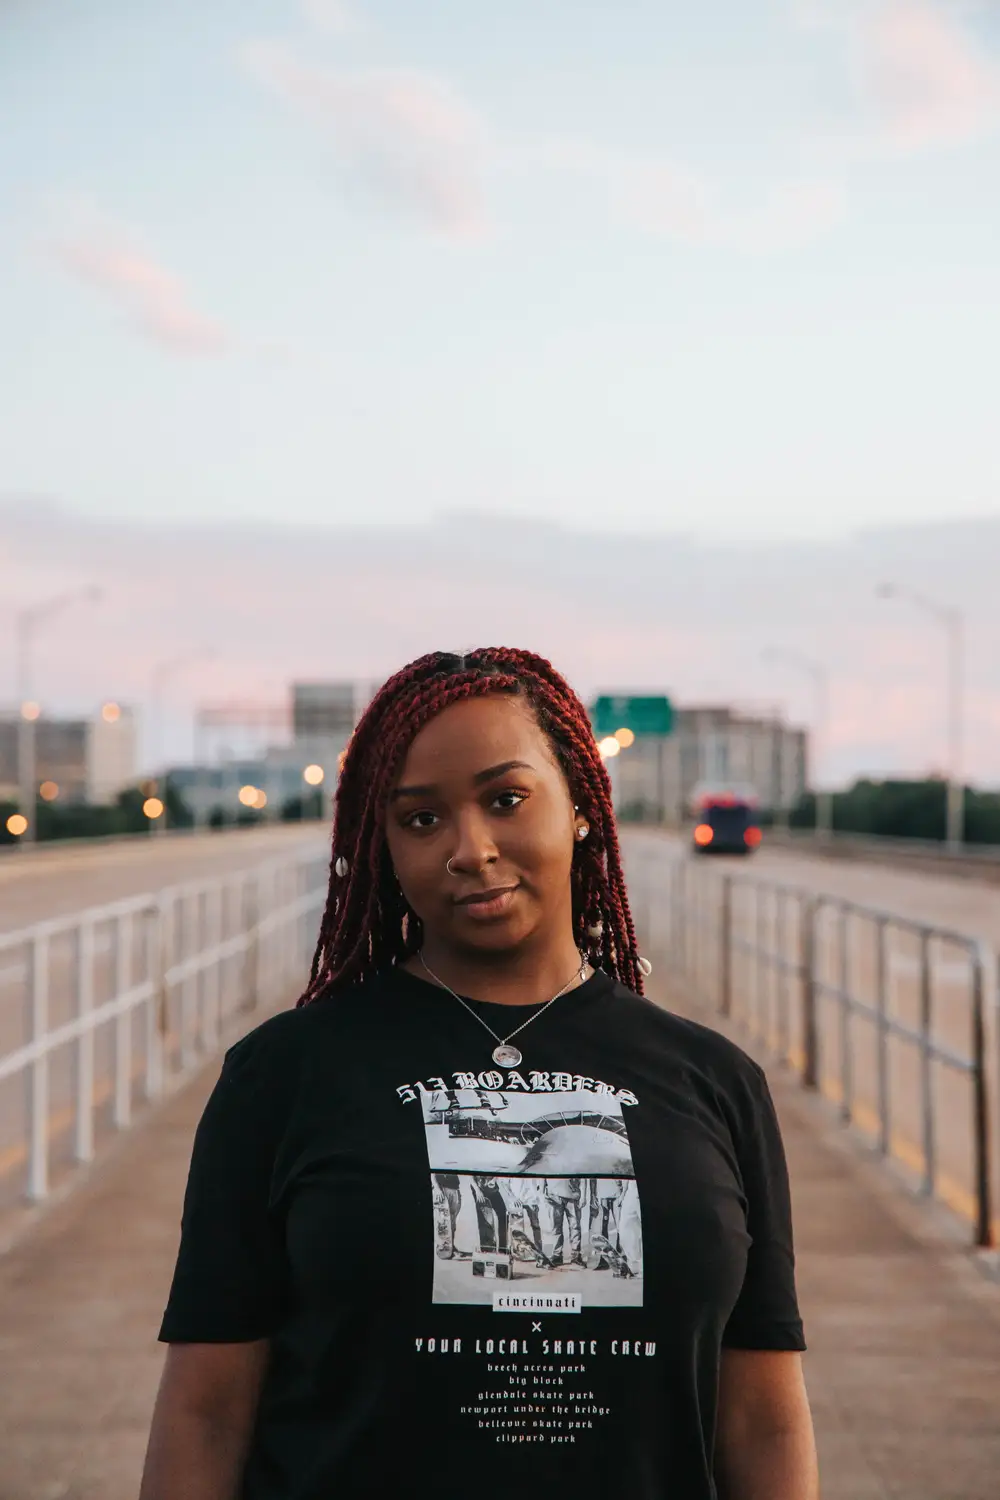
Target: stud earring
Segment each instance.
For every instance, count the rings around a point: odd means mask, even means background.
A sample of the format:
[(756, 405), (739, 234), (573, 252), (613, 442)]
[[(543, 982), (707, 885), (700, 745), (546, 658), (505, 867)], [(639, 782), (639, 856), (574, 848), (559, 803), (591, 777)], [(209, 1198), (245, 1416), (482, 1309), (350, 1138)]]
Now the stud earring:
[(587, 838), (590, 830), (589, 825), (585, 822), (581, 822), (576, 829), (576, 837), (579, 842)]

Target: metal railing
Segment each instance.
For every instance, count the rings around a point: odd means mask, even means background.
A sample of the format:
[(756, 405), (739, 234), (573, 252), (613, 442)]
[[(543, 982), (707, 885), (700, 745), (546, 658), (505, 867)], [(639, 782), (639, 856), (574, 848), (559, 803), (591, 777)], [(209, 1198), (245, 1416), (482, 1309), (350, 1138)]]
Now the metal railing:
[(0, 1205), (22, 1195), (35, 1203), (48, 1195), (54, 1175), (91, 1160), (102, 1136), (128, 1127), (137, 1104), (155, 1101), (171, 1090), (220, 1046), (237, 1014), (277, 1008), (303, 983), (325, 894), (328, 856), (313, 852), (268, 860), (241, 872), (136, 896), (0, 936)]
[(694, 993), (801, 1075), (802, 1083), (836, 1101), (842, 1119), (862, 1132), (880, 1156), (903, 1168), (922, 1194), (942, 1201), (972, 1224), (976, 1246), (994, 1245), (1000, 1229), (993, 1212), (998, 1187), (991, 1150), (998, 1067), (995, 957), (987, 946), (964, 935), (830, 896), (719, 869), (653, 840), (639, 838), (630, 848), (629, 865), (637, 919), (646, 949)]

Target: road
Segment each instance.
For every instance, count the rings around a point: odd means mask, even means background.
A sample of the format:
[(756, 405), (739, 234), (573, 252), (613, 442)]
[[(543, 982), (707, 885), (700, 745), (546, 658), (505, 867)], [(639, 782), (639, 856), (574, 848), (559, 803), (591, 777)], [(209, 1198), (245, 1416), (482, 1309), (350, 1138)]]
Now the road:
[[(851, 861), (841, 858), (823, 858), (798, 847), (768, 846), (766, 841), (751, 858), (698, 856), (696, 864), (712, 870), (829, 895), (911, 920), (945, 928), (969, 937), (985, 940), (1000, 950), (1000, 889), (997, 885), (967, 877), (923, 873), (865, 860)], [(669, 844), (672, 851), (687, 852), (689, 841), (676, 835), (626, 829), (625, 838)]]
[(326, 825), (277, 824), (267, 827), (222, 831), (178, 837), (168, 836), (125, 842), (9, 852), (0, 857), (0, 933), (13, 931), (42, 920), (70, 915), (83, 909), (170, 886), (233, 871), (301, 847), (322, 847), (330, 837)]
[(749, 861), (736, 862), (738, 869), (769, 881), (805, 887), (926, 923), (946, 927), (970, 937), (984, 939), (1000, 949), (1000, 890), (996, 885), (963, 877), (925, 874), (862, 861), (851, 862), (841, 859), (826, 859), (793, 849), (765, 846)]

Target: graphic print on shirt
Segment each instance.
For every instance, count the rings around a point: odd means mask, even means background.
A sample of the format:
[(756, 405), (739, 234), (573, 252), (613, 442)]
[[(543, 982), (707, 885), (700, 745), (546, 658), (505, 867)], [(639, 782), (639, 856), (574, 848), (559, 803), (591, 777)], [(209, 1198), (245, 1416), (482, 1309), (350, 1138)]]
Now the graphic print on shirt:
[(642, 1307), (642, 1229), (637, 1187), (621, 1101), (612, 1095), (581, 1091), (524, 1094), (480, 1088), (445, 1088), (421, 1094), (429, 1161), (434, 1233), (434, 1303), (492, 1305), (496, 1311), (541, 1310), (533, 1294), (544, 1297), (549, 1310), (573, 1312), (596, 1306)]

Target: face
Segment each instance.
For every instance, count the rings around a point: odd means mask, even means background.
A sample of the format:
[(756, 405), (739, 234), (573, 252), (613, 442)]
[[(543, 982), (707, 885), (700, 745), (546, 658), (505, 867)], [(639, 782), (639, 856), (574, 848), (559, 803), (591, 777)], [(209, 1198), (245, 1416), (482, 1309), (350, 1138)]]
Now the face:
[(578, 821), (566, 781), (548, 742), (522, 698), (492, 694), (448, 707), (421, 730), (410, 747), (387, 807), (387, 841), (396, 874), (410, 907), (423, 921), (427, 941), (454, 952), (497, 951), (564, 941), (572, 929), (570, 874)]

